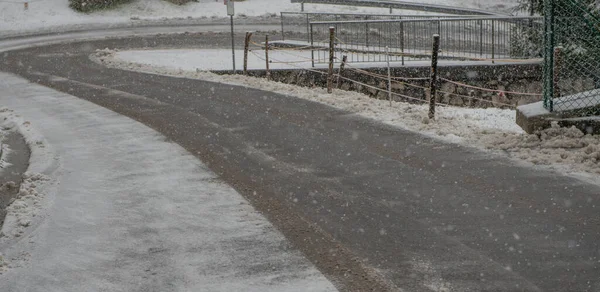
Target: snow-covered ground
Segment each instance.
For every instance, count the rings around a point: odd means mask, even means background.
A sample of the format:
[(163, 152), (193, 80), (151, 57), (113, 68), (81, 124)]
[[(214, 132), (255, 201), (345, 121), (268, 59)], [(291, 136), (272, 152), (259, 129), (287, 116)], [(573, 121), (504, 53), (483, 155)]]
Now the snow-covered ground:
[[(225, 49), (173, 49), (171, 50), (133, 50), (114, 52), (114, 58), (127, 62), (142, 63), (154, 66), (176, 68), (186, 71), (205, 70), (232, 70), (232, 51)], [(285, 69), (312, 68), (311, 51), (303, 50), (295, 50), (279, 49), (269, 51), (270, 69)], [(385, 65), (381, 55), (370, 54), (351, 53), (351, 60), (363, 60), (359, 62), (350, 64), (356, 68), (368, 68)], [(265, 50), (253, 48), (248, 55), (248, 70), (256, 69), (263, 71), (266, 67)], [(440, 60), (439, 65), (497, 65), (509, 63), (511, 61), (497, 61), (493, 63), (489, 61), (470, 61)], [(431, 64), (430, 60), (417, 61), (413, 60), (407, 60), (404, 66), (427, 66)], [(237, 70), (242, 69), (244, 50), (235, 50)], [(394, 61), (389, 63), (393, 67), (402, 66), (402, 61)], [(314, 68), (327, 68), (329, 64), (317, 63)], [(337, 52), (337, 60), (341, 60), (343, 54), (350, 55), (347, 53)]]
[(7, 144), (1, 143), (4, 141), (5, 137), (5, 133), (1, 130), (0, 131), (0, 173), (1, 175), (4, 170), (4, 168), (8, 166), (8, 162), (6, 158), (7, 154), (10, 151)]
[[(201, 0), (180, 6), (161, 0), (136, 0), (131, 3), (122, 5), (116, 8), (87, 14), (78, 13), (68, 8), (68, 0), (15, 0), (11, 1), (0, 1), (0, 33), (34, 31), (42, 29), (47, 30), (53, 27), (60, 29), (72, 28), (76, 26), (96, 25), (100, 24), (111, 25), (122, 23), (134, 23), (140, 20), (149, 19), (215, 18), (226, 17), (226, 9), (222, 1)], [(282, 11), (300, 11), (300, 4), (292, 4), (289, 0), (248, 0), (235, 3), (237, 17), (251, 17), (264, 16), (271, 17)], [(360, 13), (389, 14), (388, 9), (357, 7), (307, 4), (304, 11)], [(455, 6), (497, 10), (499, 4), (492, 0), (427, 0), (418, 2)], [(513, 6), (516, 0), (508, 0), (499, 5)], [(23, 2), (28, 2), (30, 7), (25, 11)], [(399, 11), (395, 13), (416, 14), (415, 12), (406, 12)]]
[(33, 84), (15, 76), (1, 73), (0, 104), (11, 107), (0, 111), (1, 126), (21, 132), (32, 149), (31, 164), (21, 189), (21, 195), (8, 210), (7, 222), (0, 237), (0, 291), (336, 291), (331, 283), (298, 252), (291, 249), (285, 238), (234, 190), (222, 182), (197, 159), (182, 148), (146, 126), (89, 102)]
[(251, 87), (279, 93), (322, 103), (355, 113), (387, 124), (422, 133), (443, 140), (489, 150), (495, 153), (508, 156), (532, 165), (549, 166), (556, 170), (574, 175), (595, 183), (600, 183), (600, 136), (589, 136), (576, 129), (567, 129), (554, 127), (536, 135), (527, 135), (515, 123), (516, 114), (514, 110), (505, 110), (493, 108), (479, 109), (452, 107), (438, 107), (436, 120), (432, 121), (427, 118), (427, 106), (396, 102), (391, 104), (386, 101), (373, 99), (360, 93), (335, 90), (333, 94), (328, 94), (322, 88), (305, 88), (297, 86), (267, 81), (263, 79), (240, 76), (223, 76), (201, 71), (181, 69), (187, 68), (184, 62), (169, 62), (156, 67), (154, 56), (148, 59), (138, 58), (126, 61), (121, 53), (117, 59), (115, 51), (105, 50), (92, 56), (93, 60), (114, 68), (206, 80)]

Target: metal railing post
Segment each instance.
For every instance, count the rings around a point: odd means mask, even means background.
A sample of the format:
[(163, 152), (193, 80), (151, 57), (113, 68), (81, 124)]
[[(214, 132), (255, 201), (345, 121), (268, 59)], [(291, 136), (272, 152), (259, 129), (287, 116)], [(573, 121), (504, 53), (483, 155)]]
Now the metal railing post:
[(495, 43), (496, 45), (495, 36), (495, 20), (492, 20), (492, 34), (491, 32), (492, 42), (491, 55), (492, 63), (495, 63), (494, 58), (495, 60)]
[[(309, 27), (311, 26), (310, 23), (309, 14), (306, 14), (307, 31), (307, 35), (308, 35), (312, 32), (309, 32)], [(311, 30), (313, 29), (311, 28), (310, 28)], [(310, 42), (310, 39), (309, 40)]]
[(388, 97), (390, 104), (390, 108), (392, 105), (392, 79), (391, 74), (390, 55), (389, 48), (390, 47), (386, 46), (386, 51), (387, 71), (387, 80), (388, 84), (387, 85), (388, 93)]
[(405, 46), (404, 27), (404, 21), (401, 21), (400, 24), (400, 40), (401, 58), (402, 64), (404, 67), (405, 63)]
[(367, 23), (369, 22), (365, 23), (365, 34), (366, 47), (369, 47), (369, 23)]
[(480, 34), (479, 38), (480, 48), (480, 57), (483, 57), (483, 21), (481, 20), (478, 21), (480, 28)]
[(315, 62), (314, 45), (313, 27), (313, 24), (310, 24), (310, 35), (309, 33), (311, 48), (311, 61), (313, 69), (315, 66)]
[(284, 21), (284, 13), (282, 12), (280, 12), (281, 23), (282, 39), (283, 40), (285, 40), (285, 36)]

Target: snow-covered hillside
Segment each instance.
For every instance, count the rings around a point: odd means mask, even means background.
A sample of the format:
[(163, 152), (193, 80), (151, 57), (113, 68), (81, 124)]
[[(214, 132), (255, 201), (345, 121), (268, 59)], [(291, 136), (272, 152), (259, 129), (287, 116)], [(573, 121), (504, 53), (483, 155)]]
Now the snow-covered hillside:
[[(221, 0), (201, 0), (182, 6), (178, 6), (162, 0), (139, 0), (111, 9), (90, 14), (77, 13), (68, 7), (68, 0), (16, 0), (12, 2), (0, 2), (0, 32), (8, 32), (57, 28), (68, 26), (127, 23), (141, 19), (188, 18), (207, 18), (226, 17), (226, 9)], [(241, 2), (236, 2), (236, 15), (250, 17), (276, 14), (282, 11), (299, 11), (299, 4), (293, 4), (288, 0), (248, 0)], [(504, 10), (501, 6), (509, 7), (513, 6), (516, 0), (504, 1), (502, 5), (493, 0), (422, 0), (417, 2), (495, 10), (499, 9)], [(306, 4), (305, 11), (334, 12), (377, 13), (390, 13), (387, 9), (324, 5), (310, 5)], [(30, 7), (25, 11), (23, 2), (28, 2)], [(406, 12), (412, 14), (416, 12)]]

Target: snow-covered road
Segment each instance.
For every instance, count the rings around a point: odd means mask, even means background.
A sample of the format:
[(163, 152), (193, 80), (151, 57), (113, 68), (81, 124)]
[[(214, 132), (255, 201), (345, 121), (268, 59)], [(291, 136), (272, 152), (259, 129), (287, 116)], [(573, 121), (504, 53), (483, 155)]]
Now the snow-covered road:
[[(94, 61), (113, 68), (226, 83), (260, 89), (318, 102), (351, 112), (357, 113), (364, 117), (397, 127), (417, 132), (449, 142), (465, 145), (512, 158), (519, 162), (525, 162), (530, 166), (541, 166), (574, 176), (585, 181), (598, 184), (600, 171), (598, 166), (600, 154), (600, 137), (585, 134), (578, 130), (556, 127), (545, 131), (539, 136), (525, 134), (515, 122), (515, 110), (493, 108), (443, 107), (437, 109), (436, 121), (430, 121), (426, 116), (428, 109), (427, 105), (418, 105), (402, 102), (389, 103), (384, 100), (373, 99), (361, 93), (338, 90), (334, 90), (333, 94), (327, 94), (325, 89), (308, 88), (240, 75), (218, 75), (203, 71), (214, 68), (223, 69), (231, 64), (230, 56), (213, 54), (215, 50), (148, 50), (114, 51), (109, 49), (99, 51), (90, 57)], [(261, 68), (260, 62), (249, 63)], [(301, 60), (301, 58), (285, 60), (288, 61)], [(296, 62), (292, 67), (301, 67)]]
[[(257, 213), (235, 190), (222, 182), (195, 157), (153, 130), (135, 121), (83, 100), (33, 84), (15, 76), (3, 73), (0, 77), (0, 103), (15, 111), (7, 116), (38, 132), (36, 142), (46, 157), (34, 156), (33, 166), (43, 162), (46, 167), (35, 171), (45, 172), (40, 184), (28, 184), (36, 188), (39, 209), (28, 227), (8, 224), (4, 230), (6, 236), (0, 238), (0, 250), (6, 262), (5, 271), (0, 277), (0, 291), (336, 291), (331, 283), (298, 252), (291, 248), (286, 240), (262, 215)], [(20, 216), (17, 210), (7, 216)]]

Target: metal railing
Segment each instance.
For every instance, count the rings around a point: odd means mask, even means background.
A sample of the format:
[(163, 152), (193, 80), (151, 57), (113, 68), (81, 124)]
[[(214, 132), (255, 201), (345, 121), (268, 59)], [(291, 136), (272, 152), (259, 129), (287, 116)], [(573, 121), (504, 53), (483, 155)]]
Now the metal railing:
[[(464, 16), (442, 15), (405, 15), (383, 14), (367, 14), (345, 13), (332, 13), (310, 12), (280, 12), (282, 40), (291, 39), (301, 39), (303, 38), (310, 42), (310, 23), (313, 22), (338, 21), (353, 21), (358, 20), (362, 21), (377, 20), (393, 20), (412, 19), (451, 18), (466, 17)], [(307, 34), (304, 36), (300, 36), (303, 34)]]
[(543, 32), (543, 17), (474, 17), (470, 18), (420, 19), (400, 20), (339, 21), (310, 22), (310, 30), (311, 44), (315, 63), (328, 63), (328, 52), (318, 49), (327, 45), (316, 41), (328, 38), (330, 27), (334, 27), (336, 32), (336, 51), (345, 52), (348, 57), (348, 62), (382, 62), (386, 60), (385, 48), (389, 47), (392, 61), (400, 61), (423, 60), (431, 57), (432, 35), (440, 34), (441, 40), (439, 57), (445, 59), (475, 60), (528, 59), (541, 58), (542, 39), (527, 39), (523, 40), (523, 36), (536, 35), (532, 32)]

